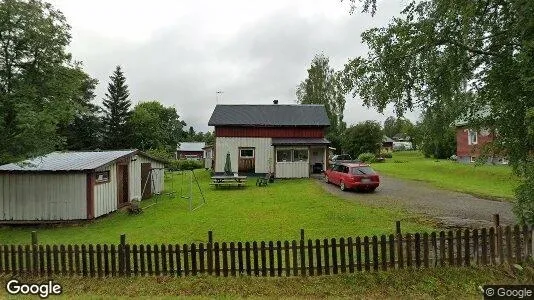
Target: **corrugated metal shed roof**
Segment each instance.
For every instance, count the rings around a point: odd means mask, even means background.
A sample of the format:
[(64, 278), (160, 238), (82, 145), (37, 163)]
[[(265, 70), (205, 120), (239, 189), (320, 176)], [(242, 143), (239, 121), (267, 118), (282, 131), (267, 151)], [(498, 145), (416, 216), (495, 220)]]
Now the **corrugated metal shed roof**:
[(330, 124), (324, 105), (293, 105), (275, 104), (273, 105), (217, 105), (208, 123), (211, 126), (297, 126), (329, 126)]
[(104, 151), (74, 152), (53, 152), (49, 154), (29, 160), (18, 163), (13, 163), (0, 166), (0, 172), (4, 171), (5, 172), (56, 172), (83, 171), (92, 170), (107, 164), (119, 158), (137, 153), (137, 150), (122, 150), (120, 151)]
[(272, 145), (329, 145), (330, 143), (331, 142), (324, 138), (272, 138)]
[(178, 151), (197, 151), (202, 152), (204, 147), (205, 147), (205, 143), (203, 142), (183, 142), (179, 144)]

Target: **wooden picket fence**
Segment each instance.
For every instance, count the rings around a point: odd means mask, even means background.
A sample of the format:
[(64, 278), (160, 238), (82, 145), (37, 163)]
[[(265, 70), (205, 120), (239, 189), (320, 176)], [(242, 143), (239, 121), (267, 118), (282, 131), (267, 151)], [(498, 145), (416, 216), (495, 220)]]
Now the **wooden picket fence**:
[(200, 274), (219, 276), (309, 276), (409, 268), (434, 268), (450, 266), (490, 265), (520, 263), (532, 260), (533, 229), (526, 227), (503, 227), (496, 228), (425, 233), (357, 237), (275, 242), (212, 242), (195, 244), (129, 245), (123, 239), (120, 244), (102, 245), (0, 245), (0, 274), (49, 276), (60, 275), (101, 277), (106, 276), (194, 276)]

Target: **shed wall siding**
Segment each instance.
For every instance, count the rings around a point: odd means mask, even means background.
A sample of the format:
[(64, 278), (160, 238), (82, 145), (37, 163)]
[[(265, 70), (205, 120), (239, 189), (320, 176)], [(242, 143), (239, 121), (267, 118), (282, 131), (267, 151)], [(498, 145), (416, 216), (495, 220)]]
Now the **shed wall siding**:
[[(155, 161), (145, 157), (138, 155), (136, 160), (129, 163), (129, 189), (130, 201), (134, 199), (141, 200), (142, 189), (145, 183), (141, 183), (141, 163), (151, 163), (152, 168), (164, 168), (164, 164)], [(155, 193), (161, 193), (164, 189), (164, 169), (160, 169), (158, 170), (153, 170), (154, 183), (155, 187)]]
[(271, 170), (273, 169), (274, 153), (271, 138), (253, 138), (245, 137), (241, 138), (237, 137), (221, 137), (217, 136), (216, 141), (215, 172), (224, 172), (224, 167), (227, 153), (230, 153), (232, 172), (237, 172), (238, 168), (239, 147), (251, 147), (255, 148), (255, 173), (265, 173), (269, 172), (269, 160), (271, 163)]
[(0, 174), (0, 220), (6, 221), (10, 220), (17, 221), (50, 220), (69, 220), (86, 219), (87, 214), (86, 189), (86, 173), (73, 173), (69, 174)]
[(110, 181), (106, 183), (95, 183), (94, 190), (94, 206), (95, 218), (109, 213), (117, 209), (117, 196), (118, 192), (117, 187), (117, 181), (116, 164), (105, 167), (99, 168), (95, 171), (110, 171)]

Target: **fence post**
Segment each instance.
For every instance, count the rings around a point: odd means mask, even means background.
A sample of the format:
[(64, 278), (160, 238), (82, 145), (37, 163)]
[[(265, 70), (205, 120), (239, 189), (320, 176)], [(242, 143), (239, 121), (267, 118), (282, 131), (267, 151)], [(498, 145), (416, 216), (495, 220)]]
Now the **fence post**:
[(213, 242), (213, 233), (210, 229), (208, 232), (208, 243), (212, 244)]
[(37, 245), (38, 243), (37, 235), (36, 231), (32, 231), (31, 234), (31, 240), (32, 245)]
[(119, 274), (123, 275), (125, 271), (125, 259), (126, 261), (125, 252), (126, 236), (125, 234), (121, 234), (120, 237), (120, 245), (118, 253), (119, 257), (118, 261), (119, 263)]
[(500, 218), (499, 214), (493, 214), (494, 227), (496, 228), (500, 226)]
[(400, 221), (396, 221), (396, 234), (399, 235), (401, 234), (401, 223)]
[(304, 229), (300, 229), (300, 240), (304, 241), (305, 239)]

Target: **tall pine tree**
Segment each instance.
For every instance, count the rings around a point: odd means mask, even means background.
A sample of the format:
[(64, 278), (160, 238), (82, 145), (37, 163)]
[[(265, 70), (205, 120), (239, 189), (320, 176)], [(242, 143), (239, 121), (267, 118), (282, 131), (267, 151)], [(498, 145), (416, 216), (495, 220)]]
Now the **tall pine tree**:
[(128, 126), (128, 122), (131, 114), (130, 108), (131, 104), (129, 97), (128, 85), (126, 83), (126, 79), (120, 66), (117, 66), (112, 76), (110, 76), (111, 81), (108, 85), (108, 92), (103, 100), (104, 112), (103, 123), (105, 128), (104, 135), (104, 139), (103, 143), (105, 148), (110, 149), (124, 149), (131, 146), (131, 131)]

